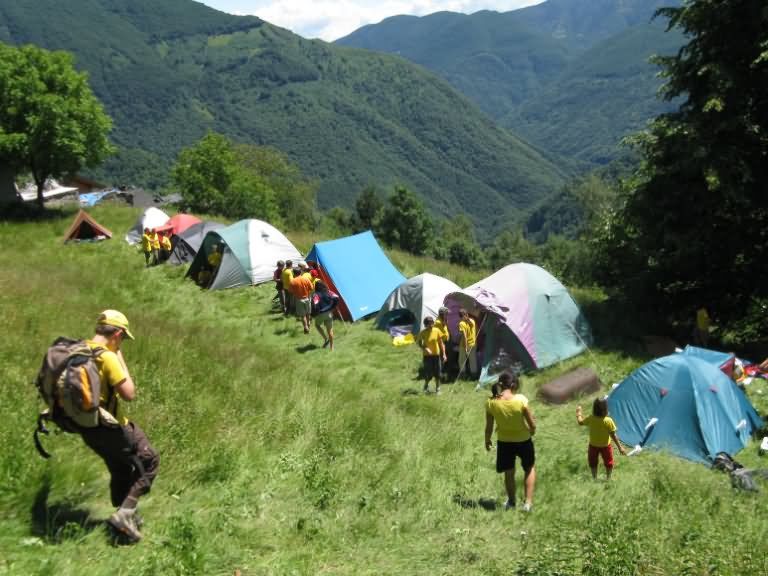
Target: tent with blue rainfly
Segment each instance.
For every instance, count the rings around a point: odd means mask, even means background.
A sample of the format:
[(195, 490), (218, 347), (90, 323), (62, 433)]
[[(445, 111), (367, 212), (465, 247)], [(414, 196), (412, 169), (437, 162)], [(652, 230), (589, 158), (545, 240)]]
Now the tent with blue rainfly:
[(543, 368), (583, 352), (591, 342), (591, 331), (586, 319), (565, 287), (553, 276), (541, 267), (526, 263), (515, 263), (507, 266), (463, 290), (445, 296), (445, 305), (449, 308), (448, 325), (453, 338), (457, 338), (458, 312), (462, 307), (476, 318), (478, 333), (478, 352), (482, 358), (480, 384), (487, 384), (495, 380), (499, 373), (516, 365), (528, 370)]
[(715, 366), (729, 377), (732, 377), (736, 359), (734, 354), (688, 345), (682, 350), (682, 354), (699, 358)]
[(354, 321), (379, 311), (390, 293), (406, 279), (392, 264), (370, 231), (334, 240), (316, 243), (312, 248), (306, 258), (307, 262), (315, 263), (321, 279), (340, 296), (339, 311), (343, 319)]
[(714, 364), (692, 354), (673, 354), (652, 361), (635, 370), (612, 391), (608, 398), (609, 411), (617, 426), (619, 440), (638, 449), (651, 448), (664, 450), (693, 461), (711, 463), (719, 451), (734, 455), (745, 446), (753, 432), (763, 427), (762, 421), (742, 390)]
[[(255, 285), (272, 280), (277, 260), (289, 260), (300, 261), (302, 256), (292, 243), (278, 230), (269, 224), (255, 219), (247, 219), (235, 223), (227, 227), (208, 231), (186, 275), (211, 289), (222, 289), (248, 285)], [(214, 268), (210, 266), (209, 256), (215, 251), (222, 253), (220, 263)], [(202, 274), (207, 278), (201, 283)]]

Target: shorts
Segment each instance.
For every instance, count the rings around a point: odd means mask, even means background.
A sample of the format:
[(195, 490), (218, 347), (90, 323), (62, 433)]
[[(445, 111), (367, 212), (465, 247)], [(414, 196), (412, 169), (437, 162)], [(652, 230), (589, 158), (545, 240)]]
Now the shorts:
[(500, 473), (509, 470), (514, 470), (516, 457), (520, 457), (522, 469), (527, 472), (532, 469), (535, 463), (535, 451), (532, 439), (529, 439), (523, 442), (511, 442), (497, 441), (497, 451), (496, 470)]
[(310, 314), (311, 310), (311, 303), (309, 298), (304, 298), (300, 299), (295, 299), (295, 312), (296, 316), (301, 317), (305, 316)]
[(434, 378), (439, 380), (440, 376), (440, 356), (426, 355), (423, 358), (424, 379), (427, 380)]
[(315, 324), (318, 326), (322, 325), (328, 330), (332, 329), (333, 325), (333, 312), (334, 311), (330, 310), (319, 314), (315, 317)]
[(596, 468), (598, 465), (598, 456), (602, 457), (606, 469), (613, 469), (614, 464), (612, 444), (604, 447), (595, 447), (590, 444), (588, 448), (588, 463), (590, 468)]

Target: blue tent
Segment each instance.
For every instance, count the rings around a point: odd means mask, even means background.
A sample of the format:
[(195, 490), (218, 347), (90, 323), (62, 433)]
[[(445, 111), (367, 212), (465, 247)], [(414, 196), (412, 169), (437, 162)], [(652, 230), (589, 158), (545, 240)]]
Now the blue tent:
[(732, 375), (735, 359), (735, 355), (731, 353), (727, 353), (688, 345), (683, 349), (682, 354), (699, 358), (715, 366), (727, 375)]
[(733, 455), (745, 446), (753, 432), (761, 428), (763, 423), (745, 395), (717, 366), (693, 355), (675, 354), (651, 361), (633, 372), (612, 391), (608, 399), (609, 411), (617, 426), (620, 440), (629, 445), (662, 449), (687, 459), (710, 464), (718, 452), (726, 452)]
[(320, 277), (334, 291), (339, 294), (341, 300), (339, 308), (343, 318), (355, 321), (365, 316), (378, 312), (391, 292), (406, 279), (391, 263), (370, 231), (334, 240), (316, 243), (306, 257), (306, 262), (316, 262)]

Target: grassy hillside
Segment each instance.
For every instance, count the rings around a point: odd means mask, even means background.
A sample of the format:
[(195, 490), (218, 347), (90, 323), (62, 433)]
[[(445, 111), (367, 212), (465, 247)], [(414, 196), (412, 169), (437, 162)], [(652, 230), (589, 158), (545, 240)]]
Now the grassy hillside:
[[(0, 404), (5, 416), (0, 428), (0, 573), (76, 575), (563, 574), (563, 575), (762, 574), (768, 572), (768, 560), (763, 552), (768, 501), (762, 496), (732, 492), (725, 475), (659, 453), (619, 459), (612, 483), (590, 481), (585, 461), (587, 437), (575, 424), (575, 403), (549, 408), (534, 398), (541, 383), (576, 365), (594, 366), (605, 383), (604, 392), (642, 360), (616, 345), (618, 335), (599, 330), (600, 345), (593, 352), (523, 380), (539, 424), (536, 441), (539, 481), (532, 515), (502, 511), (502, 482), (493, 469), (493, 457), (483, 450), (483, 394), (464, 383), (445, 387), (443, 396), (412, 395), (419, 354), (414, 348), (395, 348), (369, 322), (337, 327), (338, 349), (332, 353), (319, 348), (320, 336), (305, 336), (295, 321), (270, 313), (271, 286), (209, 293), (183, 279), (184, 270), (170, 266), (144, 270), (142, 256), (119, 239), (132, 224), (138, 212), (109, 206), (93, 209), (94, 216), (116, 233), (116, 239), (101, 244), (61, 245), (72, 212), (38, 222), (0, 223)], [(160, 473), (151, 494), (140, 503), (146, 521), (144, 541), (135, 547), (111, 548), (102, 522), (110, 513), (106, 470), (75, 436), (56, 436), (46, 442), (54, 456), (50, 461), (40, 460), (30, 438), (39, 405), (32, 382), (47, 342), (59, 335), (89, 335), (98, 310), (115, 306), (129, 316), (137, 341), (126, 344), (126, 357), (140, 393), (129, 413), (146, 431), (161, 455)], [(431, 269), (431, 264), (398, 254), (392, 254), (405, 274), (435, 270), (465, 284), (476, 279), (454, 268)], [(760, 466), (754, 444), (737, 459), (750, 466)], [(610, 314), (590, 318), (599, 329)], [(305, 249), (312, 238), (297, 238)]]
[(402, 59), (307, 40), (253, 17), (228, 16), (189, 0), (150, 1), (80, 0), (64, 3), (51, 0), (0, 0), (0, 41), (17, 44), (28, 43), (75, 52), (77, 66), (89, 72), (92, 86), (115, 121), (114, 140), (121, 150), (99, 173), (108, 181), (157, 187), (167, 182), (168, 169), (180, 148), (194, 143), (209, 130), (219, 131), (238, 141), (274, 146), (286, 152), (309, 176), (318, 179), (320, 207), (348, 206), (367, 183), (388, 188), (399, 182), (418, 192), (435, 212), (444, 216), (462, 210), (479, 220), (529, 205), (561, 185), (563, 172), (532, 147), (496, 125), (439, 78)]
[(649, 21), (657, 7), (678, 2), (670, 0), (550, 0), (534, 6), (502, 13), (483, 11), (471, 15), (438, 13), (422, 17), (398, 16), (364, 27), (341, 39), (337, 43), (401, 55), (434, 71), (473, 101), (500, 124), (524, 136), (543, 150), (584, 169), (606, 164), (620, 156), (619, 143), (623, 137), (642, 128), (648, 120), (671, 107), (655, 98), (661, 82), (657, 75), (658, 69), (647, 62), (651, 53), (672, 54), (682, 45), (682, 37), (676, 33), (664, 34), (665, 21)]

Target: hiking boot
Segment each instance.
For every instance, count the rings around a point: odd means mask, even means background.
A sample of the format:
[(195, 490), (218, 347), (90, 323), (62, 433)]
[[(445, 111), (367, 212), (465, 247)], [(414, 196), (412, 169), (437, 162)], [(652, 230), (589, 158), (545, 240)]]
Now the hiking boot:
[(505, 512), (507, 510), (515, 509), (516, 505), (516, 504), (514, 500), (507, 499), (507, 500), (504, 505)]
[(135, 512), (124, 508), (119, 508), (116, 512), (111, 515), (107, 522), (116, 532), (124, 536), (133, 543), (138, 542), (143, 537), (139, 531), (134, 518)]

